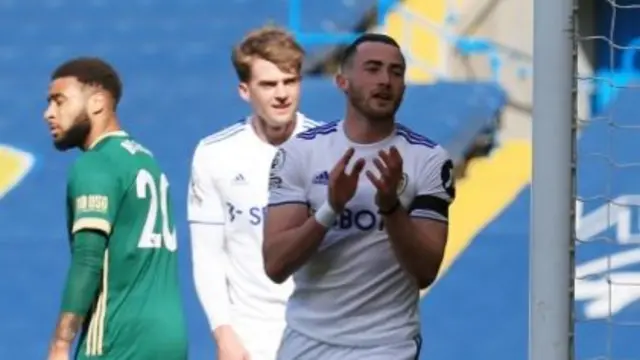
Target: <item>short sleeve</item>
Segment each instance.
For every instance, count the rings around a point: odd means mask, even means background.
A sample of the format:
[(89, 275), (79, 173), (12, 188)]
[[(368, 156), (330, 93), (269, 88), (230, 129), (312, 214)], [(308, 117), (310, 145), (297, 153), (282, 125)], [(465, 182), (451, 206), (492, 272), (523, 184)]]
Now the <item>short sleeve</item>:
[(69, 175), (67, 187), (67, 198), (71, 223), (71, 233), (73, 234), (81, 230), (97, 230), (103, 232), (107, 235), (111, 233), (122, 194), (121, 180), (116, 169), (105, 159), (93, 154), (84, 154), (73, 166)]
[(416, 195), (410, 206), (409, 212), (412, 217), (431, 219), (444, 222), (448, 222), (449, 216), (449, 206), (454, 201), (456, 194), (453, 170), (453, 163), (448, 154), (444, 149), (438, 148), (433, 156), (427, 157), (423, 163), (419, 166), (420, 171), (418, 175), (416, 187), (417, 187)]
[(286, 143), (278, 149), (272, 161), (269, 178), (269, 206), (279, 205), (293, 203), (307, 204), (306, 193), (304, 183), (304, 177), (302, 173), (304, 171), (303, 160), (300, 151), (294, 151), (293, 140)]
[(202, 150), (199, 146), (195, 152), (192, 162), (192, 166), (188, 191), (188, 200), (187, 209), (189, 222), (195, 223), (214, 224), (223, 225), (225, 222), (225, 217), (223, 203), (213, 175), (209, 170), (210, 167), (207, 161), (212, 161), (203, 156)]

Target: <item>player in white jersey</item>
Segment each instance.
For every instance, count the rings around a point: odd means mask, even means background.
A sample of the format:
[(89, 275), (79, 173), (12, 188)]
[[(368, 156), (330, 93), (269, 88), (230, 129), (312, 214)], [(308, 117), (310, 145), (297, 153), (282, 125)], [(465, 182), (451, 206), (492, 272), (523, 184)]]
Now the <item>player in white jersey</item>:
[(295, 288), (287, 306), (287, 327), (278, 355), (279, 360), (416, 360), (420, 350), (419, 291), (434, 281), (442, 261), (448, 233), (448, 209), (455, 196), (451, 161), (446, 151), (434, 142), (395, 122), (394, 117), (404, 93), (405, 60), (397, 43), (385, 34), (365, 34), (346, 49), (337, 83), (349, 100), (344, 121), (327, 124), (300, 134), (283, 145), (274, 158), (271, 169), (269, 204), (266, 217), (263, 253), (267, 275), (275, 282), (283, 282), (293, 274)]
[(265, 276), (261, 253), (263, 212), (267, 203), (269, 167), (277, 146), (294, 134), (308, 129), (316, 124), (297, 112), (300, 89), (300, 75), (303, 52), (290, 35), (279, 29), (269, 27), (250, 32), (234, 51), (233, 60), (240, 82), (240, 96), (251, 104), (254, 113), (247, 119), (203, 139), (196, 148), (193, 160), (188, 209), (192, 244), (194, 278), (198, 296), (207, 316), (217, 344), (218, 360), (274, 360), (285, 325), (285, 305), (293, 287), (291, 283), (276, 285)]

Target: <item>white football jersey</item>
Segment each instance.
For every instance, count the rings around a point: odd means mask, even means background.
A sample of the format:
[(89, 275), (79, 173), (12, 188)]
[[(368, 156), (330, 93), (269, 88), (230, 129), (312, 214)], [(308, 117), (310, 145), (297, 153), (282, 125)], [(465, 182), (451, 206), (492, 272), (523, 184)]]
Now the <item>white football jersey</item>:
[(287, 325), (292, 329), (312, 338), (331, 344), (350, 346), (374, 346), (411, 340), (419, 333), (419, 288), (416, 281), (402, 269), (393, 251), (375, 204), (375, 188), (364, 174), (367, 169), (379, 174), (372, 161), (380, 150), (396, 146), (403, 158), (403, 180), (398, 189), (400, 201), (412, 217), (424, 218), (448, 222), (448, 208), (455, 195), (452, 170), (453, 165), (446, 151), (434, 142), (398, 124), (393, 135), (382, 141), (372, 144), (359, 144), (351, 142), (345, 135), (342, 122), (333, 122), (304, 132), (286, 142), (275, 156), (271, 169), (269, 206), (290, 203), (308, 204), (312, 212), (326, 202), (329, 172), (349, 147), (356, 150), (350, 166), (359, 158), (367, 160), (356, 193), (325, 237), (317, 252), (293, 275), (295, 288), (287, 306)]
[[(265, 142), (257, 136), (248, 118), (201, 140), (195, 150), (188, 204), (188, 220), (192, 223), (216, 224), (224, 226), (224, 239), (212, 239), (212, 241), (224, 241), (227, 258), (227, 282), (229, 294), (219, 294), (219, 296), (229, 296), (231, 325), (250, 327), (257, 321), (284, 321), (284, 307), (292, 289), (291, 282), (280, 285), (273, 284), (265, 274), (262, 254), (263, 232), (263, 217), (268, 198), (268, 180), (270, 164), (278, 148)], [(301, 114), (297, 115), (295, 134), (319, 125)]]

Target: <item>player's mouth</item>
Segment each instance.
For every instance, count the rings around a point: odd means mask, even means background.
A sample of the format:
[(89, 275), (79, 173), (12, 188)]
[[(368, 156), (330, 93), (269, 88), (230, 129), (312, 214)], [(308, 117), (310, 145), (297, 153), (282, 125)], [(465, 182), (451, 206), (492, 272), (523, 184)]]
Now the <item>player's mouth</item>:
[(272, 105), (272, 107), (275, 111), (279, 113), (283, 113), (288, 112), (291, 107), (292, 104), (290, 103), (285, 103), (287, 104), (282, 104)]
[(377, 92), (372, 95), (372, 98), (383, 101), (392, 101), (393, 99), (391, 92)]

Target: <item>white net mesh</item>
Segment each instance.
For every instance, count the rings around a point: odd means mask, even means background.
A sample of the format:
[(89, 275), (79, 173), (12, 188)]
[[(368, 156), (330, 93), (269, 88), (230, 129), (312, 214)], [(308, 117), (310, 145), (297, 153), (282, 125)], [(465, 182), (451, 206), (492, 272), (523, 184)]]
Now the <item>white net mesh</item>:
[(580, 3), (584, 7), (589, 6), (591, 11), (580, 11), (582, 19), (578, 38), (581, 54), (593, 53), (591, 64), (595, 64), (592, 76), (579, 75), (579, 84), (590, 88), (593, 107), (589, 119), (579, 122), (580, 128), (577, 159), (577, 180), (578, 198), (576, 203), (577, 227), (575, 286), (575, 318), (576, 334), (575, 341), (576, 359), (603, 359), (640, 359), (640, 346), (634, 344), (640, 336), (640, 237), (640, 152), (636, 149), (640, 139), (640, 91), (637, 87), (640, 76), (635, 69), (635, 57), (640, 41), (640, 26), (640, 1), (602, 0), (600, 2)]

